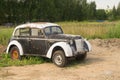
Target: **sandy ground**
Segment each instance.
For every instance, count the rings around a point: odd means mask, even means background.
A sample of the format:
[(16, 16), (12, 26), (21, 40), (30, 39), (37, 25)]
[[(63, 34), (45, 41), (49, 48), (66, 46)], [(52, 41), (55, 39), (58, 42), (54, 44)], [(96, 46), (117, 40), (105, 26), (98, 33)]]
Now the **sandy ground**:
[(68, 67), (62, 68), (60, 68), (56, 66), (52, 63), (47, 63), (36, 65), (25, 66), (19, 67), (11, 66), (13, 67), (8, 67), (0, 68), (0, 80), (120, 80), (120, 39), (114, 39), (104, 40), (96, 39), (94, 40), (90, 40), (91, 44), (92, 44), (93, 50), (90, 52), (89, 52), (86, 60), (82, 62), (79, 62), (73, 61), (72, 64), (69, 64)]

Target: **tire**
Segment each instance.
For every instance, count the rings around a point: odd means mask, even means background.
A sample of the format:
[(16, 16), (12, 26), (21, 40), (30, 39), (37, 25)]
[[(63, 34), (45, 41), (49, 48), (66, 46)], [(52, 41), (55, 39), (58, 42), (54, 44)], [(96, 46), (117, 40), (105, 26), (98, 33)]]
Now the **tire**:
[(53, 63), (59, 67), (63, 67), (66, 66), (67, 62), (67, 58), (65, 56), (64, 52), (62, 50), (58, 50), (54, 52), (52, 58)]
[(21, 60), (21, 55), (20, 57), (19, 49), (15, 46), (13, 46), (10, 51), (10, 55), (11, 59), (16, 60)]
[(76, 60), (81, 60), (81, 61), (86, 59), (87, 55), (87, 53), (83, 53), (85, 54), (81, 54), (76, 57)]

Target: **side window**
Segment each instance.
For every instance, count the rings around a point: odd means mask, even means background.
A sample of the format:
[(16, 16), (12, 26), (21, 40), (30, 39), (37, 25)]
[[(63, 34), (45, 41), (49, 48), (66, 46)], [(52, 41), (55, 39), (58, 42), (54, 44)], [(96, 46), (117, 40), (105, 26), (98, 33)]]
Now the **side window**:
[(43, 36), (43, 34), (42, 30), (36, 28), (32, 28), (34, 29), (31, 29), (31, 36), (34, 36), (39, 37)]
[(46, 35), (57, 34), (63, 34), (63, 33), (62, 29), (58, 26), (51, 26), (46, 28), (45, 27), (44, 31)]
[(58, 34), (62, 33), (61, 29), (58, 27), (52, 27), (52, 33), (58, 33)]
[(31, 29), (31, 36), (38, 36), (38, 29)]
[(45, 33), (46, 35), (50, 35), (51, 33), (51, 32), (50, 28), (45, 28)]
[(20, 31), (20, 36), (30, 36), (30, 28), (21, 28)]
[(17, 29), (14, 34), (14, 36), (19, 36), (20, 34), (19, 29)]

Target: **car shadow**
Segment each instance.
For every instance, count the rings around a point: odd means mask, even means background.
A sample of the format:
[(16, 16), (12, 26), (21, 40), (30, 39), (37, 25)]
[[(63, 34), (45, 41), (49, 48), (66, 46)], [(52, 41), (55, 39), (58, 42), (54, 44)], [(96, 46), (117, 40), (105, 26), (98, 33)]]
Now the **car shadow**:
[[(95, 64), (104, 61), (104, 59), (100, 57), (93, 57), (93, 56), (89, 56), (85, 60), (75, 60), (75, 59), (70, 59), (70, 60), (68, 60), (68, 64), (66, 65), (66, 68), (69, 68), (69, 67), (76, 67), (76, 66), (87, 66), (87, 65), (92, 65), (92, 64)], [(51, 63), (51, 64), (54, 63), (52, 62), (53, 61), (47, 58), (44, 58), (44, 57), (38, 57), (38, 58), (41, 58), (39, 60), (42, 60), (43, 61), (42, 63)], [(32, 58), (27, 56), (24, 56), (24, 58), (26, 58), (27, 60), (29, 60), (29, 58)], [(35, 59), (36, 57), (34, 57)], [(33, 56), (32, 57), (33, 57)]]
[[(81, 66), (85, 66), (94, 64), (104, 61), (104, 59), (103, 59), (99, 57), (100, 58), (96, 57), (88, 57), (84, 60), (78, 61), (79, 60), (72, 59), (68, 60), (68, 65), (67, 63), (66, 68), (73, 67)], [(49, 59), (47, 58), (43, 58), (45, 64), (46, 63), (52, 63), (50, 64), (54, 63)]]
[(89, 57), (84, 60), (79, 61), (74, 59), (75, 60), (70, 60), (67, 66), (68, 67), (81, 66), (85, 66), (98, 63), (104, 61), (104, 59), (103, 59), (99, 57), (100, 58), (96, 57)]

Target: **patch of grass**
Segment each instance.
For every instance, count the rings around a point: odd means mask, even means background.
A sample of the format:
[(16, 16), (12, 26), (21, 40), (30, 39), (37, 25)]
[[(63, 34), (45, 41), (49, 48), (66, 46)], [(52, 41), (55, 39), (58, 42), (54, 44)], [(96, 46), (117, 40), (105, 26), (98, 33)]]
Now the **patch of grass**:
[(110, 28), (109, 32), (108, 33), (108, 37), (111, 38), (120, 38), (120, 24), (118, 24), (114, 27)]
[(12, 34), (13, 30), (13, 28), (0, 28), (0, 44), (5, 45), (7, 44)]
[(40, 64), (45, 62), (47, 60), (42, 59), (44, 58), (38, 57), (23, 57), (22, 60), (12, 60), (8, 54), (0, 54), (1, 58), (0, 59), (0, 67), (4, 67), (13, 66), (22, 66), (27, 65)]
[[(120, 26), (119, 22), (120, 23), (119, 21), (113, 22), (80, 22), (74, 21), (72, 22), (58, 22), (58, 23), (62, 28), (64, 32), (64, 33), (69, 34), (80, 35), (86, 38), (90, 39), (101, 38), (99, 39), (112, 38), (120, 38), (120, 33), (119, 35), (120, 31)], [(8, 42), (11, 36), (14, 29), (15, 28), (0, 28), (0, 44), (6, 45)]]
[[(91, 39), (99, 38), (102, 39), (109, 38), (108, 33), (110, 30), (110, 29), (115, 27), (118, 23), (119, 22), (59, 22), (58, 25), (59, 23), (62, 27), (65, 33), (70, 34), (80, 35), (86, 38)], [(117, 36), (116, 38), (118, 38)]]

